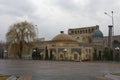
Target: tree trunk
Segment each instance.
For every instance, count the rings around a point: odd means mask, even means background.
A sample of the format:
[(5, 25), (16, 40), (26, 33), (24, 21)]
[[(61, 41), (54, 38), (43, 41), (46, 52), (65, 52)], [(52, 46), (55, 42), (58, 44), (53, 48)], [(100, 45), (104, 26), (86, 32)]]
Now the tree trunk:
[(19, 55), (19, 59), (23, 59), (22, 58), (23, 46), (22, 41), (20, 41), (20, 48)]

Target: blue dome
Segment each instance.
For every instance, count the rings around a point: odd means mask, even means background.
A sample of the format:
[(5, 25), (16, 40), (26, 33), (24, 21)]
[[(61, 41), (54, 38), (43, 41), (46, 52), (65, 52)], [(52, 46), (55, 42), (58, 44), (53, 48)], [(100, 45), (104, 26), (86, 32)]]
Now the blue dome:
[(92, 35), (93, 38), (103, 38), (103, 33), (98, 29), (94, 31)]

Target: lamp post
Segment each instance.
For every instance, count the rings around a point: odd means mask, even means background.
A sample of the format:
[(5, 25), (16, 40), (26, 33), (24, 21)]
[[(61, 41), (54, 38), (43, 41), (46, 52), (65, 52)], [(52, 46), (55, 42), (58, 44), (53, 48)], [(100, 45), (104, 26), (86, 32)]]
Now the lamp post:
[[(111, 20), (112, 24), (112, 28), (113, 26), (112, 31), (112, 38), (111, 42), (113, 40), (114, 32), (114, 22), (113, 11), (111, 11), (111, 14), (109, 14), (106, 12), (103, 13), (108, 16), (113, 20)], [(112, 45), (111, 44), (111, 46), (112, 46)]]
[(111, 16), (112, 22), (113, 27), (114, 25), (114, 20), (113, 15), (113, 11), (111, 11), (111, 15), (106, 12), (104, 12), (104, 14), (109, 16), (110, 18)]
[(4, 58), (7, 59), (8, 57), (8, 55), (7, 50), (4, 50)]
[(34, 49), (32, 55), (32, 59), (35, 60), (36, 60), (36, 51), (38, 50)]
[(119, 52), (120, 48), (118, 47), (115, 48), (117, 60), (119, 61), (120, 56)]
[(39, 34), (37, 25), (35, 25), (36, 33), (37, 37), (36, 42), (38, 47), (38, 34)]
[[(108, 45), (110, 52), (111, 54), (111, 49), (114, 50), (113, 47), (113, 42), (112, 44), (113, 40), (114, 36), (113, 38), (114, 34), (114, 22), (113, 11), (111, 11), (111, 14), (109, 14), (106, 12), (104, 12), (104, 14), (110, 17), (112, 22), (112, 26), (110, 27), (109, 25), (109, 37), (110, 41), (107, 41), (110, 43), (108, 44), (109, 46)], [(114, 60), (115, 54), (113, 52), (113, 56), (112, 54), (113, 57), (113, 61)]]
[(64, 54), (64, 61), (66, 59), (66, 55), (67, 49), (66, 48), (63, 50)]

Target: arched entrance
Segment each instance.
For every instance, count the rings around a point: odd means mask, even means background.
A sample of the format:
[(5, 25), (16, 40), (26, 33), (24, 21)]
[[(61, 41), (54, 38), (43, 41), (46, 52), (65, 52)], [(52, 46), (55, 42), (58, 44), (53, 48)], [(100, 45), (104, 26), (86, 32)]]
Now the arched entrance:
[(64, 54), (65, 53), (61, 52), (59, 54), (59, 60), (64, 60)]
[(40, 60), (43, 60), (44, 58), (44, 56), (42, 52), (40, 54)]
[(78, 55), (76, 54), (74, 54), (74, 60), (77, 60)]
[(78, 52), (74, 52), (73, 55), (74, 61), (80, 61), (80, 56)]

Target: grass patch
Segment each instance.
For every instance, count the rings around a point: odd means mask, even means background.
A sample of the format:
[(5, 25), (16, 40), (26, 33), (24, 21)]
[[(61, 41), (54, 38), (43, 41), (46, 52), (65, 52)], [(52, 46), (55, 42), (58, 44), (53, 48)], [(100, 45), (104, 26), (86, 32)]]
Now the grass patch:
[(120, 73), (113, 73), (115, 74), (111, 74), (113, 75), (120, 76)]
[(0, 75), (0, 80), (6, 80), (11, 76), (4, 75)]
[[(0, 75), (0, 80), (6, 80), (12, 75)], [(17, 75), (16, 78), (19, 78)]]

